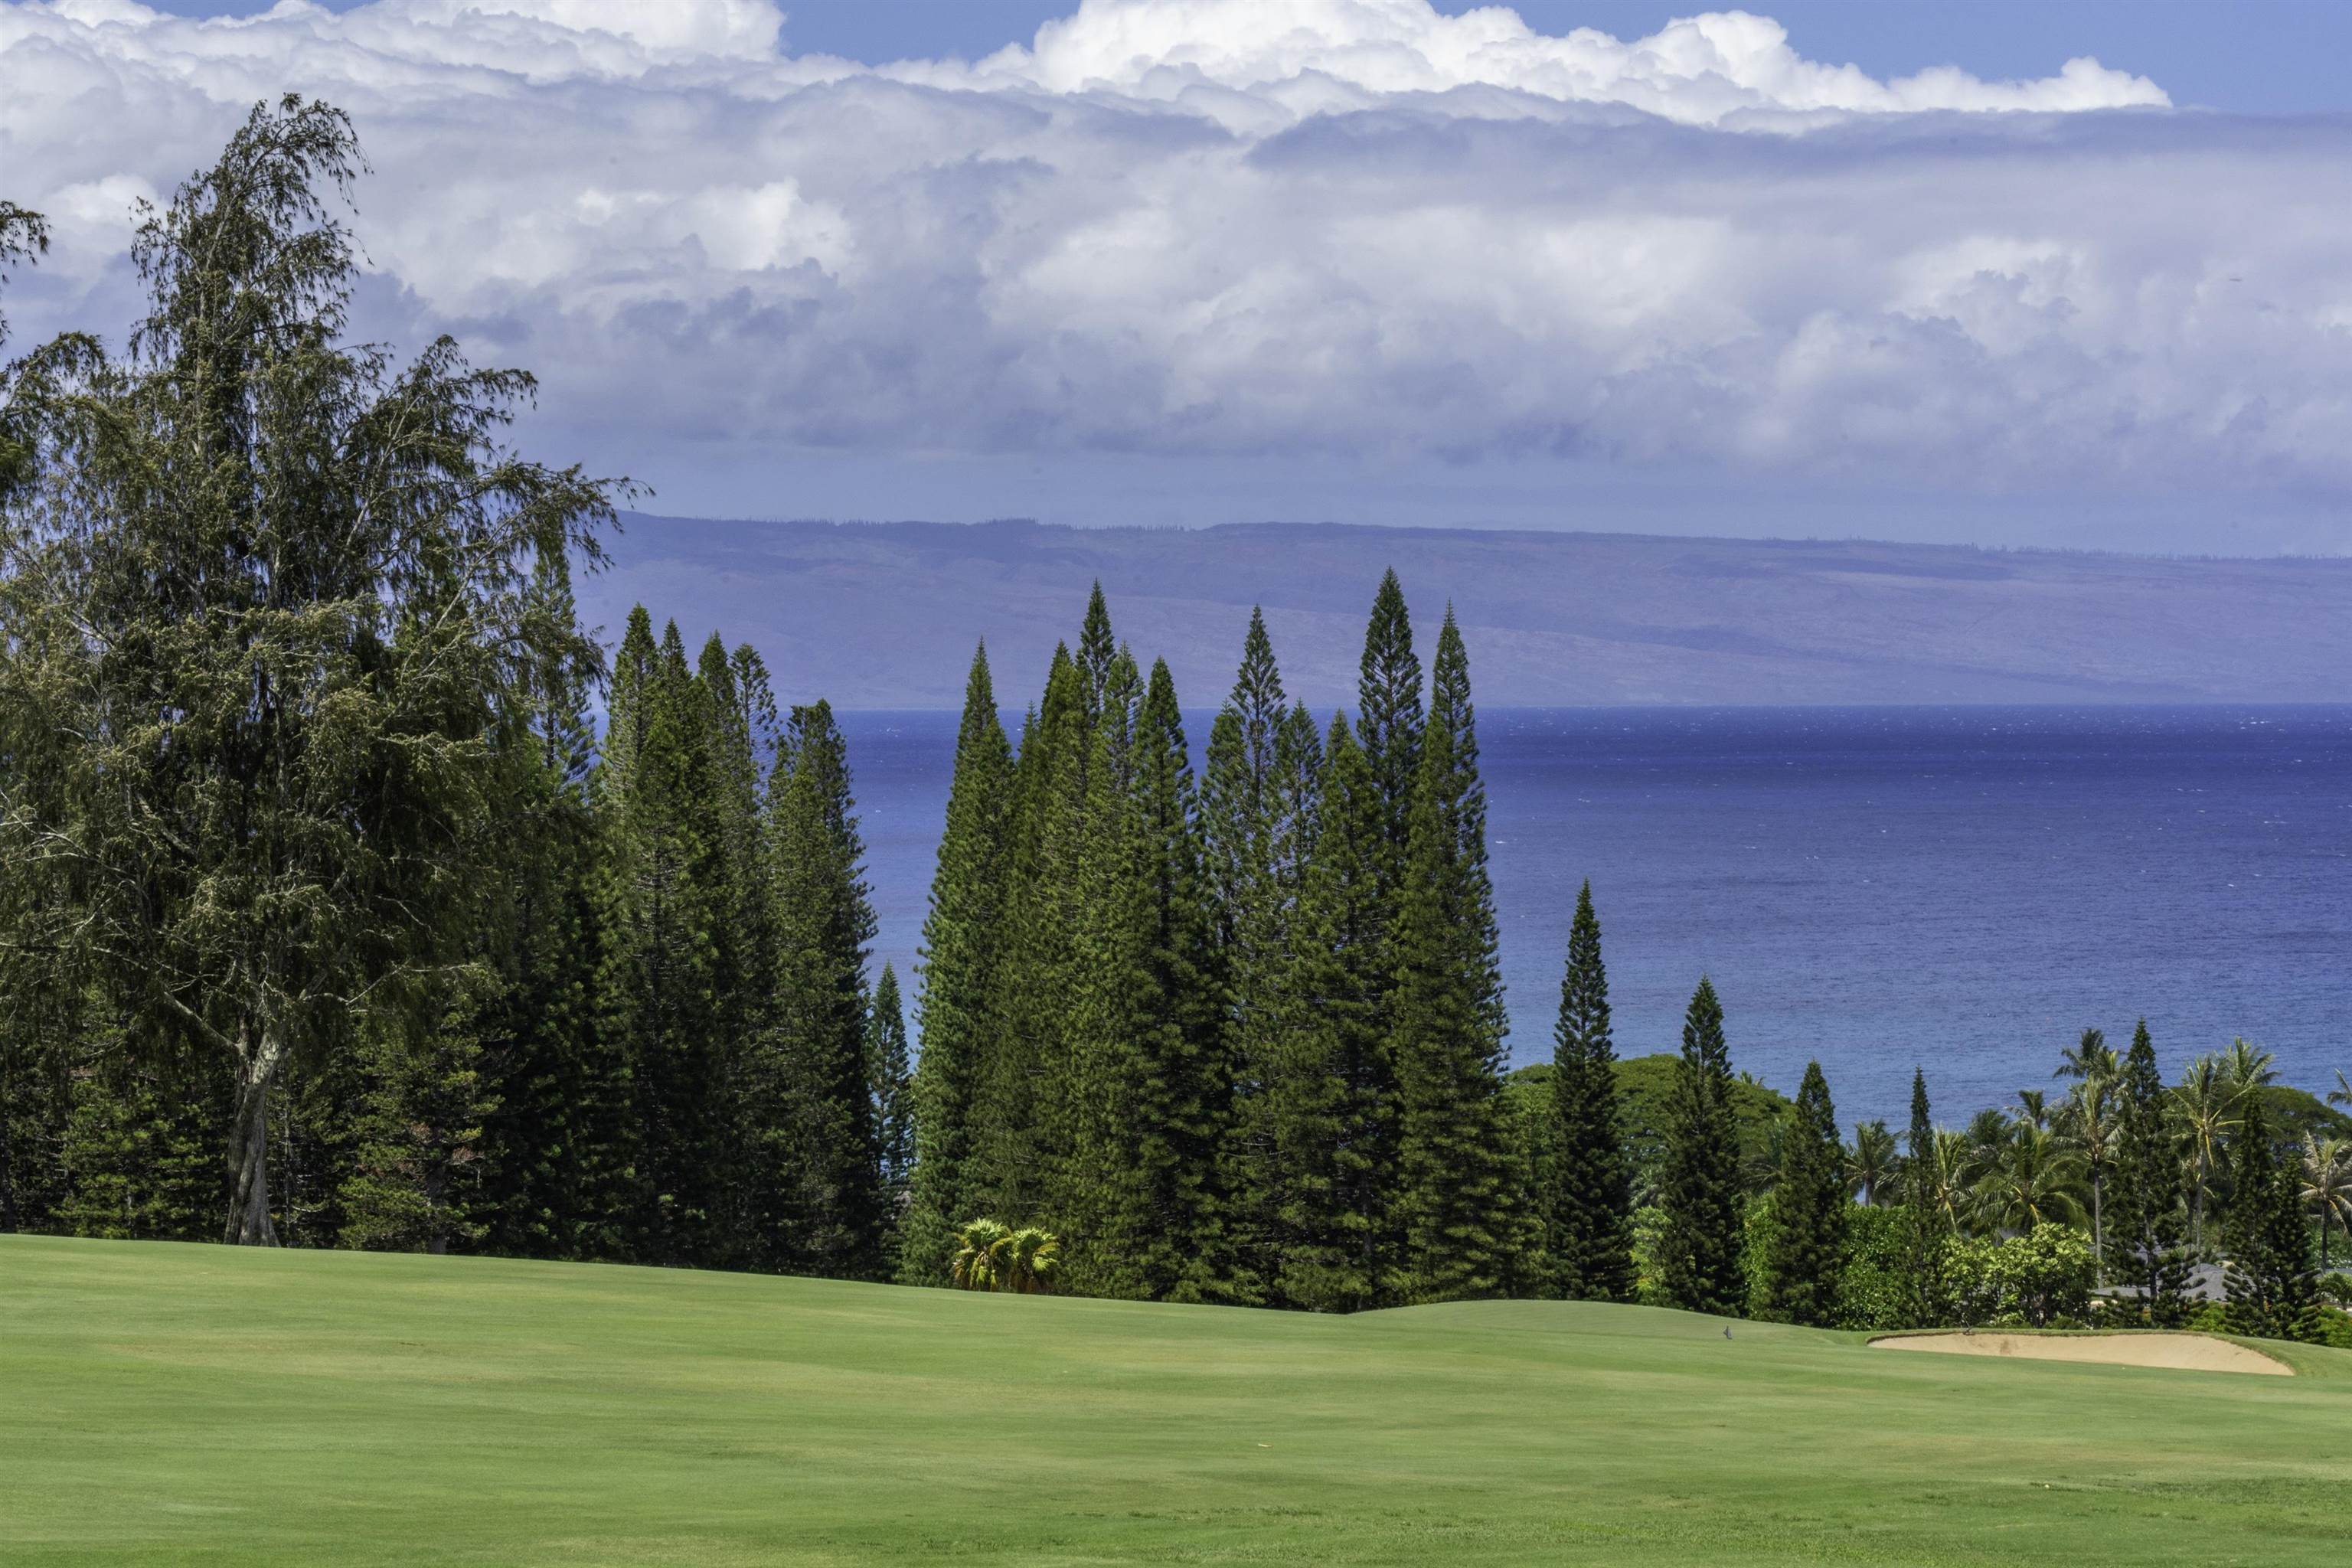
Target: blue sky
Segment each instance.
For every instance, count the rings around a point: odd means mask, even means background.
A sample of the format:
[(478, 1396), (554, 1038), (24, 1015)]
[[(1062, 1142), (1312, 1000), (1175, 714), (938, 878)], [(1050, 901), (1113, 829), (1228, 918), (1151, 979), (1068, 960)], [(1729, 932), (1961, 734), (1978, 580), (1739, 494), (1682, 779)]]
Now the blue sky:
[(168, 0), (163, 17), (106, 0), (0, 0), (0, 168), (10, 197), (50, 213), (58, 243), (43, 268), (11, 282), (10, 316), (24, 337), (72, 323), (118, 332), (136, 302), (126, 257), (130, 205), (164, 195), (257, 98), (297, 87), (352, 108), (374, 163), (354, 221), (372, 264), (357, 321), (402, 344), (451, 331), (482, 360), (534, 368), (546, 388), (529, 441), (647, 481), (657, 509), (716, 516), (1037, 517), (1071, 522), (1331, 520), (1895, 538), (2221, 553), (2352, 552), (2352, 5), (2168, 0), (1786, 0), (1742, 18), (1633, 0), (1530, 0), (1511, 16), (1395, 0), (396, 0), (271, 13), (230, 0)]

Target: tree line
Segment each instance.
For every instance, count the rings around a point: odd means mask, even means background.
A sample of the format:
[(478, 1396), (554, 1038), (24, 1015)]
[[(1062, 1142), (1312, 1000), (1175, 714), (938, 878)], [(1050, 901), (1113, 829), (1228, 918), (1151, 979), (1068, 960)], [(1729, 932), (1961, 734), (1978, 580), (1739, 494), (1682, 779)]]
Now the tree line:
[[(1088, 1294), (1335, 1310), (1497, 1294), (1640, 1300), (1817, 1324), (2069, 1317), (2103, 1269), (2149, 1322), (2186, 1321), (2193, 1259), (2226, 1253), (2233, 1321), (2282, 1335), (2322, 1332), (2307, 1213), (2346, 1218), (2341, 1142), (2282, 1158), (2255, 1058), (2208, 1059), (2168, 1088), (2142, 1029), (2124, 1059), (2086, 1036), (2068, 1097), (1938, 1131), (1918, 1085), (1907, 1151), (1874, 1123), (1846, 1147), (1818, 1063), (1790, 1105), (1732, 1072), (1721, 999), (1701, 979), (1672, 1066), (1616, 1058), (1598, 916), (1586, 887), (1570, 936), (1551, 1063), (1508, 1073), (1469, 653), (1449, 609), (1424, 672), (1402, 584), (1391, 573), (1372, 595), (1353, 710), (1320, 720), (1287, 698), (1263, 618), (1254, 614), (1197, 773), (1172, 679), (1118, 641), (1099, 587), (1011, 734), (984, 647), (973, 658), (923, 944), (915, 1056), (895, 973), (867, 975), (873, 928), (845, 742), (826, 704), (781, 706), (757, 653), (632, 614), (609, 664), (575, 614), (571, 573), (597, 568), (628, 485), (529, 461), (502, 443), (530, 379), (470, 366), (446, 339), (410, 364), (342, 340), (354, 259), (329, 201), (361, 168), (349, 121), (329, 106), (268, 105), (138, 233), (151, 309), (121, 353), (68, 333), (8, 366), (0, 429), (0, 1226), (77, 1232), (625, 1260), (940, 1284), (1003, 1275)], [(0, 206), (0, 264), (33, 258), (47, 239), (38, 216)]]

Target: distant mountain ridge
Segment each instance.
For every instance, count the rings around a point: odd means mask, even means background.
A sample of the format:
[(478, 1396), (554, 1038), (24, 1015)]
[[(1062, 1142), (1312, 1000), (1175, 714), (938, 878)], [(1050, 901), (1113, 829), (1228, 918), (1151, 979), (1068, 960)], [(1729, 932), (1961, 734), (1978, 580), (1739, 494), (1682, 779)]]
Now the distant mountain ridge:
[(698, 641), (713, 628), (761, 648), (788, 700), (825, 697), (846, 709), (957, 707), (973, 643), (987, 639), (1002, 700), (1014, 707), (1034, 697), (1055, 641), (1074, 636), (1090, 582), (1102, 581), (1117, 629), (1142, 658), (1165, 657), (1187, 706), (1213, 706), (1231, 682), (1251, 605), (1263, 605), (1290, 695), (1324, 709), (1352, 697), (1364, 617), (1382, 568), (1398, 570), (1425, 646), (1449, 601), (1462, 622), (1481, 702), (1492, 706), (2352, 700), (2352, 558), (2177, 559), (1841, 541), (1804, 542), (1318, 524), (1236, 524), (1201, 530), (1077, 528), (1018, 521), (971, 524), (728, 521), (627, 515), (612, 571), (580, 584), (583, 611), (611, 637), (638, 599)]

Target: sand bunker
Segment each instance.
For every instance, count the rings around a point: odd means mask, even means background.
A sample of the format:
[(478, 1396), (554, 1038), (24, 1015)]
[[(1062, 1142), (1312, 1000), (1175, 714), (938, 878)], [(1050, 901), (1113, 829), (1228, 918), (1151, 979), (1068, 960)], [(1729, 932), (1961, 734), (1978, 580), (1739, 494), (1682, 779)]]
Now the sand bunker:
[(2200, 1334), (2159, 1333), (2051, 1335), (1992, 1332), (1959, 1333), (1954, 1332), (1891, 1336), (1870, 1341), (1873, 1348), (2147, 1367), (2292, 1376), (2292, 1368), (2268, 1356), (2229, 1342)]

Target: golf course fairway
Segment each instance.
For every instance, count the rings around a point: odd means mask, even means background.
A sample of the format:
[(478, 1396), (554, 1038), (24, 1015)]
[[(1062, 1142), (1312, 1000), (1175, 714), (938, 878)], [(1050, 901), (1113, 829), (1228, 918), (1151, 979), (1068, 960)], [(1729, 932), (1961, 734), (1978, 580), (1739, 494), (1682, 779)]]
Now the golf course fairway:
[(2352, 1531), (2352, 1352), (2270, 1346), (2297, 1374), (2279, 1377), (1871, 1351), (1864, 1336), (1738, 1323), (1651, 1309), (1539, 1302), (1462, 1303), (1344, 1318), (941, 1291), (615, 1267), (0, 1237), (0, 1560), (11, 1563), (2342, 1563)]

